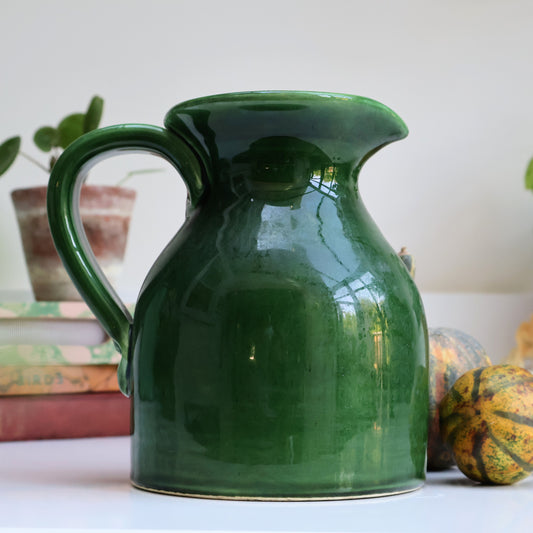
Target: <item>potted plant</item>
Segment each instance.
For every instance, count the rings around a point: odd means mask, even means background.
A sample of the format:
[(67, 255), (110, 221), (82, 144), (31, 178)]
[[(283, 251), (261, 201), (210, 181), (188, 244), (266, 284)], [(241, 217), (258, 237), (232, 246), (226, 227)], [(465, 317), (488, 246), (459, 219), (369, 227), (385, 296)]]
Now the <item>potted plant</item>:
[(526, 169), (524, 180), (526, 189), (531, 190), (533, 190), (533, 158), (531, 158)]
[[(49, 229), (46, 208), (46, 185), (13, 190), (11, 196), (15, 209), (28, 271), (35, 299), (39, 301), (65, 301), (81, 299), (62, 265), (53, 243)], [(120, 271), (125, 251), (130, 220), (136, 193), (132, 189), (116, 186), (84, 185), (81, 192), (80, 211), (86, 235), (100, 266), (111, 283), (115, 282)], [(103, 99), (94, 95), (85, 113), (74, 113), (61, 120), (57, 127), (47, 126), (41, 127), (34, 134), (33, 141), (40, 150), (50, 154), (48, 165), (44, 165), (21, 150), (21, 136), (13, 137), (0, 144), (0, 176), (6, 172), (19, 156), (29, 160), (49, 175), (62, 150), (83, 134), (99, 127), (103, 109)]]

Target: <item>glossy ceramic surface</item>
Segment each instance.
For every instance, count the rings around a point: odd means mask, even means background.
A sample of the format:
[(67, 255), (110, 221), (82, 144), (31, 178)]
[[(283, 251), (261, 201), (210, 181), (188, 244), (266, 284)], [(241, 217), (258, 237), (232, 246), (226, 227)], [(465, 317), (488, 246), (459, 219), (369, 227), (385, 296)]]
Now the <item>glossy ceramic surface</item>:
[[(57, 162), (49, 187), (50, 222), (56, 245), (75, 283), (124, 355), (119, 377), (124, 391), (133, 395), (132, 482), (138, 487), (164, 492), (224, 498), (295, 499), (347, 498), (403, 492), (420, 486), (424, 479), (427, 424), (427, 331), (420, 296), (404, 265), (385, 240), (363, 206), (356, 184), (361, 164), (379, 148), (408, 134), (404, 124), (391, 110), (372, 100), (345, 95), (293, 92), (257, 92), (215, 96), (185, 102), (170, 110), (165, 121), (166, 129), (139, 125), (118, 126), (92, 132), (71, 146)], [(176, 165), (189, 189), (188, 217), (149, 273), (140, 294), (133, 321), (95, 268), (79, 230), (76, 198), (84, 170), (101, 154), (126, 149), (140, 149), (158, 153)]]

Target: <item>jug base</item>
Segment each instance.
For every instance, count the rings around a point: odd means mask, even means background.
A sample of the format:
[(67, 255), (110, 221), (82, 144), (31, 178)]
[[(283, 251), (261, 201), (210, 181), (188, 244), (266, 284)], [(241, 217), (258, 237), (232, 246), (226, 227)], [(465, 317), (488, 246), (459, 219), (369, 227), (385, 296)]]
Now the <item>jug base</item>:
[(292, 502), (332, 501), (360, 499), (398, 495), (413, 492), (423, 487), (424, 483), (422, 480), (419, 484), (396, 490), (382, 490), (340, 495), (306, 496), (260, 496), (240, 495), (236, 496), (216, 494), (185, 492), (178, 490), (161, 489), (145, 486), (130, 480), (131, 485), (137, 489), (160, 494), (201, 499), (239, 501)]

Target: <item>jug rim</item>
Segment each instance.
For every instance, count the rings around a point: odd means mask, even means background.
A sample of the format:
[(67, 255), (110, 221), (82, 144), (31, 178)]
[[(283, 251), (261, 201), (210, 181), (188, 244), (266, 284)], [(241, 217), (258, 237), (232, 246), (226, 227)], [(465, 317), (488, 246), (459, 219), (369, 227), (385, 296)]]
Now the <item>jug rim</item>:
[(279, 150), (289, 150), (293, 157), (297, 142), (320, 153), (322, 163), (327, 166), (331, 164), (344, 165), (346, 174), (355, 175), (353, 171), (360, 168), (364, 161), (383, 146), (408, 136), (408, 128), (402, 119), (386, 105), (367, 97), (331, 92), (284, 90), (264, 90), (223, 93), (186, 100), (170, 109), (164, 119), (165, 127), (176, 134), (192, 147), (209, 170), (243, 162), (242, 155), (249, 153), (250, 148), (261, 149), (261, 159), (267, 157), (273, 161), (279, 158)]
[(342, 101), (360, 104), (363, 103), (380, 108), (389, 112), (402, 122), (404, 121), (391, 109), (386, 105), (374, 99), (364, 96), (352, 94), (326, 91), (292, 90), (276, 89), (269, 90), (255, 90), (217, 93), (188, 99), (173, 106), (173, 110), (178, 110), (205, 104), (228, 103), (232, 101), (241, 101), (252, 102), (256, 100), (264, 100), (265, 98), (277, 101), (284, 99), (304, 101)]

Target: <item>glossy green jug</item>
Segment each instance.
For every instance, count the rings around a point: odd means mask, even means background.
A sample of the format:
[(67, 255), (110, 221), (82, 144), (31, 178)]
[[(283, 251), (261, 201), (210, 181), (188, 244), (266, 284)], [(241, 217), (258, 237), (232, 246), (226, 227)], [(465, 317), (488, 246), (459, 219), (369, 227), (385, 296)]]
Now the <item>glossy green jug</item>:
[[(419, 487), (424, 481), (427, 422), (427, 330), (420, 296), (404, 265), (382, 236), (361, 202), (356, 181), (363, 162), (382, 146), (406, 136), (408, 130), (397, 115), (376, 101), (356, 96), (306, 92), (266, 91), (221, 95), (195, 99), (176, 106), (166, 115), (165, 128), (143, 125), (122, 125), (93, 131), (70, 146), (57, 162), (49, 184), (48, 208), (52, 233), (63, 262), (80, 292), (123, 354), (118, 376), (123, 392), (133, 396), (132, 481), (136, 487), (168, 493), (207, 497), (284, 500), (349, 498), (405, 492)], [(151, 269), (141, 290), (132, 319), (99, 270), (84, 237), (77, 205), (86, 169), (102, 157), (126, 150), (141, 150), (160, 155), (174, 165), (186, 183), (189, 194), (186, 221)]]

